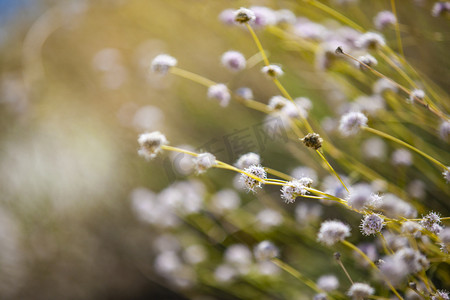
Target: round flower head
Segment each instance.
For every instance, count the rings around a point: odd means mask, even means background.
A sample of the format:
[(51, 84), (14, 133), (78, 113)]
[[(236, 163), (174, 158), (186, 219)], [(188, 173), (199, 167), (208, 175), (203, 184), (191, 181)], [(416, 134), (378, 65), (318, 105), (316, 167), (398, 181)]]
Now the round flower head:
[(261, 70), (261, 72), (265, 74), (268, 78), (276, 78), (282, 76), (284, 73), (279, 65), (269, 65), (268, 66), (264, 66)]
[(283, 221), (283, 217), (278, 211), (271, 209), (264, 209), (259, 212), (256, 217), (259, 231), (267, 231), (273, 228), (274, 227), (281, 225)]
[(377, 214), (369, 214), (364, 217), (361, 222), (360, 229), (361, 227), (361, 232), (365, 235), (374, 235), (380, 232), (384, 225), (383, 219)]
[(358, 48), (367, 49), (376, 49), (379, 47), (381, 47), (385, 46), (385, 42), (384, 37), (380, 34), (372, 32), (368, 32), (364, 34), (363, 34), (357, 39), (355, 43)]
[(240, 169), (244, 169), (249, 167), (252, 165), (259, 165), (261, 162), (260, 156), (258, 154), (251, 152), (248, 153), (243, 155), (242, 155), (234, 165)]
[(350, 236), (350, 227), (342, 222), (337, 220), (330, 220), (322, 222), (318, 235), (318, 241), (322, 242), (328, 246), (331, 246), (340, 241), (344, 240), (345, 238)]
[(450, 137), (450, 122), (448, 121), (444, 121), (440, 124), (439, 131), (439, 135), (443, 141), (449, 141)]
[(276, 21), (276, 16), (275, 12), (271, 9), (267, 7), (261, 6), (254, 6), (250, 7), (251, 11), (255, 14), (255, 19), (252, 25), (256, 28), (262, 28), (268, 26), (275, 25), (277, 20)]
[(372, 66), (376, 66), (378, 63), (378, 62), (374, 57), (369, 54), (366, 55), (358, 57), (358, 60), (362, 62), (363, 64), (356, 62), (357, 66), (362, 70), (364, 71), (368, 69), (365, 65), (372, 67)]
[(208, 98), (217, 100), (222, 107), (226, 107), (227, 106), (229, 102), (231, 97), (228, 89), (226, 85), (224, 84), (216, 84), (216, 85), (209, 86), (207, 94)]
[(444, 177), (444, 178), (447, 182), (448, 184), (450, 181), (450, 167), (446, 167), (448, 168), (442, 173)]
[(243, 87), (239, 88), (235, 91), (236, 95), (237, 95), (242, 98), (246, 100), (249, 100), (254, 98), (253, 93), (251, 89), (247, 87)]
[(194, 160), (195, 166), (198, 173), (203, 173), (208, 169), (216, 165), (216, 159), (214, 155), (210, 153), (202, 153), (195, 157)]
[(402, 166), (408, 166), (412, 165), (412, 156), (411, 152), (405, 149), (396, 149), (392, 154), (392, 159), (391, 157), (392, 163), (392, 164)]
[(441, 251), (445, 253), (448, 253), (450, 249), (450, 229), (449, 227), (445, 227), (439, 234), (439, 237), (442, 243), (440, 244), (441, 248)]
[(154, 58), (151, 64), (151, 70), (154, 72), (162, 74), (166, 74), (170, 68), (176, 66), (177, 62), (177, 60), (173, 57), (169, 55), (165, 54), (160, 54)]
[(269, 260), (278, 256), (279, 252), (278, 248), (272, 243), (269, 241), (261, 241), (254, 249), (254, 255), (256, 259), (260, 261)]
[(276, 21), (277, 24), (293, 24), (296, 22), (296, 18), (295, 14), (291, 11), (287, 9), (282, 9), (275, 11)]
[(366, 126), (367, 126), (367, 122), (368, 120), (366, 116), (362, 113), (360, 112), (349, 112), (341, 117), (341, 118), (339, 126), (339, 130), (343, 136), (349, 136), (354, 135), (358, 133), (361, 127)]
[(375, 26), (378, 30), (382, 30), (387, 27), (396, 23), (398, 21), (397, 20), (394, 14), (390, 11), (381, 11), (375, 16), (374, 21)]
[(425, 92), (423, 90), (419, 89), (414, 89), (411, 93), (408, 99), (409, 104), (410, 103), (412, 103), (417, 100), (415, 99), (424, 100), (425, 96)]
[(347, 295), (352, 297), (352, 298), (357, 300), (361, 300), (369, 296), (374, 294), (374, 289), (370, 286), (368, 284), (355, 282), (350, 288), (347, 292)]
[(305, 146), (317, 150), (322, 147), (322, 144), (323, 140), (318, 133), (308, 133), (305, 137), (301, 139)]
[(402, 224), (402, 233), (406, 234), (415, 235), (419, 234), (422, 228), (418, 223), (411, 221), (407, 221)]
[(397, 86), (395, 86), (392, 82), (385, 78), (381, 78), (375, 82), (373, 86), (373, 90), (375, 94), (382, 94), (387, 91), (396, 92), (398, 91)]
[(269, 100), (268, 107), (272, 110), (281, 110), (282, 108), (286, 106), (289, 101), (289, 100), (281, 96), (274, 96)]
[[(247, 190), (254, 192), (256, 191), (256, 188), (262, 188), (263, 182), (257, 180), (245, 174), (241, 174), (240, 177), (240, 181), (243, 183)], [(252, 165), (247, 168), (244, 169), (245, 172), (253, 175), (263, 180), (267, 179), (267, 174), (263, 167), (259, 165)]]
[(141, 134), (138, 139), (138, 142), (141, 148), (138, 150), (138, 154), (149, 160), (155, 157), (161, 150), (161, 145), (167, 145), (168, 141), (164, 135), (157, 131), (156, 132), (148, 133)]
[(321, 293), (314, 295), (313, 300), (328, 300), (327, 294), (325, 293)]
[[(441, 223), (440, 215), (439, 214), (434, 212), (430, 212), (430, 213), (424, 216), (420, 222), (420, 225), (426, 229), (437, 234), (440, 232), (439, 228)], [(439, 231), (439, 232), (435, 232), (438, 231), (439, 230)]]
[[(435, 294), (430, 298), (433, 300), (446, 300), (450, 299), (449, 296), (449, 292), (445, 290), (437, 290)], [(450, 11), (450, 8), (449, 9)]]
[(255, 20), (256, 18), (255, 13), (251, 10), (241, 7), (241, 8), (235, 11), (234, 14), (234, 18), (235, 22), (242, 24), (251, 22)]
[(371, 203), (373, 192), (371, 187), (369, 184), (361, 183), (353, 186), (348, 197), (347, 196), (347, 201), (348, 205), (355, 209), (360, 210), (364, 209), (369, 207)]
[(337, 289), (339, 286), (339, 282), (336, 276), (332, 275), (326, 275), (319, 277), (317, 281), (317, 286), (321, 289), (327, 292), (330, 292)]
[(432, 16), (436, 17), (441, 16), (445, 14), (450, 12), (450, 1), (440, 1), (435, 3), (432, 9)]
[(234, 25), (235, 23), (235, 11), (231, 9), (225, 9), (220, 13), (218, 17), (220, 21), (226, 25)]
[(310, 187), (313, 181), (310, 178), (304, 177), (302, 179), (290, 181), (285, 185), (281, 188), (281, 198), (287, 203), (291, 203), (295, 202), (296, 197), (303, 195), (307, 193), (306, 187)]
[(236, 72), (245, 69), (246, 65), (246, 60), (244, 56), (239, 52), (235, 51), (227, 51), (222, 55), (221, 60), (222, 64), (228, 69), (231, 71)]

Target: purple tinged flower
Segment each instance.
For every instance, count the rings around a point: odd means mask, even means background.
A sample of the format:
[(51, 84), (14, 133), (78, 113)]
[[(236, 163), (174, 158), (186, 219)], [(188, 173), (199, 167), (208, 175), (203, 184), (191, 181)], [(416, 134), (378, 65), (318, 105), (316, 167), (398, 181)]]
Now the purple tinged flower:
[(151, 64), (151, 71), (162, 74), (163, 75), (167, 73), (170, 68), (176, 66), (177, 62), (177, 60), (173, 57), (169, 55), (165, 54), (160, 54), (154, 58)]
[(336, 276), (332, 275), (324, 275), (320, 277), (319, 277), (317, 281), (317, 286), (321, 289), (327, 292), (330, 292), (336, 290), (339, 286), (339, 282)]
[(363, 113), (359, 112), (349, 112), (341, 117), (340, 123), (339, 125), (339, 129), (342, 135), (347, 136), (349, 136), (354, 135), (358, 133), (361, 127), (363, 127), (367, 126), (368, 119), (367, 118)]
[(302, 178), (297, 180), (290, 181), (285, 185), (281, 188), (281, 198), (287, 203), (293, 203), (298, 196), (306, 195), (307, 191), (306, 188), (309, 188), (313, 182), (312, 179), (305, 177)]
[(246, 66), (246, 60), (244, 56), (239, 52), (235, 51), (227, 51), (222, 55), (221, 60), (222, 64), (228, 69), (231, 71), (236, 72), (243, 70)]
[(363, 234), (368, 236), (370, 235), (374, 235), (380, 232), (384, 225), (384, 221), (383, 218), (381, 218), (379, 214), (370, 214), (365, 216), (362, 220), (360, 225), (361, 231)]
[(343, 222), (336, 220), (330, 220), (322, 222), (318, 235), (318, 240), (328, 246), (331, 246), (338, 242), (343, 240), (351, 235), (350, 233), (350, 229), (349, 225), (343, 223)]
[(382, 30), (391, 25), (395, 24), (397, 21), (397, 20), (394, 14), (390, 11), (381, 11), (375, 16), (374, 21), (375, 26), (378, 30)]
[(277, 247), (271, 242), (266, 240), (259, 243), (254, 249), (254, 255), (257, 260), (262, 261), (269, 260), (278, 256), (279, 255), (279, 251)]
[(445, 14), (450, 12), (450, 1), (439, 1), (435, 3), (432, 9), (432, 16), (436, 17), (441, 16)]
[(253, 6), (249, 9), (254, 12), (255, 18), (253, 24), (254, 28), (263, 28), (267, 26), (271, 26), (276, 24), (276, 20), (277, 21), (275, 12), (271, 9), (267, 7), (261, 6)]
[(213, 85), (208, 88), (208, 90), (207, 94), (208, 98), (217, 100), (222, 107), (227, 107), (231, 98), (228, 88), (225, 84), (219, 84)]
[(347, 295), (351, 297), (356, 300), (361, 300), (369, 296), (374, 294), (374, 290), (370, 285), (363, 283), (355, 282), (355, 284), (354, 282), (348, 291), (347, 290)]
[(385, 42), (384, 38), (381, 34), (372, 32), (367, 32), (359, 37), (357, 41), (355, 43), (358, 48), (365, 49), (377, 49), (377, 48), (385, 46)]

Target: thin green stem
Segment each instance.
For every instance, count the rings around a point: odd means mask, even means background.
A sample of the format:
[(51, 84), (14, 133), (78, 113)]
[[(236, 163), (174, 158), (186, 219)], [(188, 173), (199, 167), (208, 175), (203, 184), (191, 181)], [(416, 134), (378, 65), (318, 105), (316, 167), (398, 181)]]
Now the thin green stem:
[(370, 132), (384, 138), (388, 139), (406, 147), (412, 150), (421, 155), (440, 167), (445, 170), (447, 170), (447, 166), (422, 151), (403, 141), (390, 135), (378, 130), (368, 127), (362, 127), (363, 130)]
[(297, 279), (302, 282), (313, 290), (318, 293), (324, 293), (322, 292), (324, 291), (317, 287), (317, 285), (311, 280), (306, 277), (298, 271), (290, 266), (279, 259), (278, 258), (274, 258), (273, 257), (272, 262), (285, 271)]
[(256, 45), (262, 56), (264, 62), (267, 67), (270, 64), (266, 54), (259, 39), (256, 34), (252, 27), (247, 23), (246, 22), (246, 27), (247, 27)]
[(398, 20), (398, 16), (395, 3), (395, 0), (391, 0), (391, 4), (392, 12), (395, 16), (396, 17), (395, 28), (397, 40), (399, 51), (402, 57), (404, 57), (404, 53), (401, 38), (399, 24)]
[(339, 175), (333, 168), (326, 158), (325, 157), (321, 152), (320, 150), (316, 150), (316, 151), (323, 161), (326, 163), (330, 170), (337, 178), (346, 190), (348, 193), (349, 191), (345, 184)]
[(217, 83), (204, 77), (192, 72), (182, 69), (175, 67), (170, 67), (170, 72), (175, 75), (185, 78), (198, 83), (207, 87), (217, 84)]

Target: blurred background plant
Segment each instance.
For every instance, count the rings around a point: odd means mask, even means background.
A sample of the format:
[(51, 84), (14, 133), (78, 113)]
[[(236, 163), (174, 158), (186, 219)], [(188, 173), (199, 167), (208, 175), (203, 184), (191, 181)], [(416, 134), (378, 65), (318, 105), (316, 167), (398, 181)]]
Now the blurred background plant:
[[(0, 138), (0, 294), (3, 299), (311, 299), (317, 292), (271, 263), (254, 260), (252, 248), (265, 239), (279, 247), (279, 257), (327, 292), (341, 287), (328, 297), (342, 299), (351, 286), (339, 262), (343, 262), (354, 281), (369, 283), (380, 297), (392, 297), (382, 278), (368, 277), (369, 266), (344, 245), (323, 246), (316, 240), (321, 220), (339, 219), (352, 227), (350, 241), (360, 247), (374, 261), (395, 259), (388, 251), (417, 246), (431, 265), (395, 284), (406, 299), (418, 297), (407, 281), (415, 282), (423, 298), (435, 297), (436, 289), (450, 289), (449, 257), (436, 246), (436, 235), (429, 231), (406, 240), (394, 226), (383, 232), (386, 244), (381, 239), (363, 236), (358, 227), (362, 216), (339, 204), (298, 197), (295, 203), (283, 203), (278, 186), (266, 186), (255, 194), (241, 190), (234, 173), (224, 170), (211, 170), (197, 176), (189, 157), (164, 153), (149, 163), (137, 155), (136, 137), (143, 132), (162, 131), (173, 145), (197, 152), (207, 151), (231, 165), (247, 152), (259, 153), (262, 165), (297, 177), (313, 178), (313, 187), (345, 199), (348, 195), (321, 159), (299, 141), (290, 121), (282, 114), (266, 114), (250, 109), (233, 98), (225, 108), (208, 99), (205, 87), (170, 74), (163, 76), (149, 72), (152, 59), (164, 52), (176, 57), (179, 67), (227, 85), (232, 91), (249, 86), (256, 101), (266, 104), (273, 96), (282, 95), (276, 86), (260, 72), (264, 61), (246, 27), (230, 24), (230, 8), (252, 7), (259, 17), (255, 29), (271, 62), (279, 63), (285, 74), (279, 80), (296, 101), (313, 126), (324, 138), (324, 153), (354, 195), (375, 193), (383, 198), (383, 212), (391, 218), (420, 218), (433, 210), (449, 217), (449, 188), (439, 167), (413, 151), (365, 131), (354, 137), (343, 137), (337, 130), (341, 115), (357, 109), (368, 115), (369, 125), (417, 147), (448, 166), (449, 162), (448, 83), (450, 62), (449, 58), (448, 2), (420, 1), (395, 1), (397, 17), (391, 15), (393, 1), (184, 1), (180, 0), (4, 1), (0, 1)], [(336, 46), (357, 57), (371, 53), (377, 62), (363, 61), (409, 90), (422, 89), (427, 96), (407, 102), (410, 96), (353, 61), (335, 53)], [(351, 45), (366, 31), (381, 31), (389, 47), (365, 51)], [(220, 63), (223, 52), (236, 49), (247, 59), (245, 70), (233, 74)], [(306, 132), (299, 117), (295, 126)], [(339, 251), (342, 259), (336, 261), (332, 253)], [(424, 107), (416, 100), (423, 100), (428, 106)]]

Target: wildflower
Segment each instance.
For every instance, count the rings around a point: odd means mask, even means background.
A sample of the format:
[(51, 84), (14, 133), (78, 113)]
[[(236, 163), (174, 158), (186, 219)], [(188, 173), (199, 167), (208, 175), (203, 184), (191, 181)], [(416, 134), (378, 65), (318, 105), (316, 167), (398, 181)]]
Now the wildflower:
[(393, 152), (391, 160), (392, 160), (392, 164), (400, 166), (411, 166), (412, 164), (412, 156), (411, 152), (405, 149), (398, 149)]
[(324, 26), (320, 24), (311, 21), (305, 18), (306, 19), (303, 19), (294, 26), (294, 34), (297, 35), (302, 38), (311, 40), (320, 41), (324, 40), (328, 32), (327, 28)]
[(403, 260), (408, 269), (408, 273), (413, 274), (417, 273), (418, 272), (429, 267), (429, 262), (425, 256), (418, 251), (414, 250), (410, 248), (403, 248), (396, 252), (394, 255), (399, 257), (399, 259)]
[(313, 105), (310, 99), (305, 97), (297, 97), (299, 98), (295, 98), (294, 101), (297, 106), (307, 111), (311, 110)]
[[(445, 290), (437, 290), (435, 294), (431, 297), (431, 300), (446, 300), (450, 299), (449, 296), (449, 292), (448, 292)], [(450, 8), (449, 9), (450, 11)]]
[(154, 58), (151, 64), (151, 71), (162, 74), (166, 74), (170, 68), (176, 66), (177, 62), (177, 60), (173, 57), (169, 55), (165, 54), (160, 54)]
[(312, 148), (316, 150), (320, 149), (322, 146), (323, 139), (321, 138), (319, 134), (315, 133), (308, 133), (305, 137), (300, 140), (304, 143), (304, 145), (307, 147)]
[(245, 174), (241, 174), (240, 177), (240, 181), (243, 182), (247, 190), (254, 192), (256, 191), (256, 188), (262, 188), (263, 183), (266, 178), (267, 178), (267, 174), (263, 167), (259, 165), (252, 165), (244, 169), (245, 172), (255, 176), (261, 179), (261, 181), (255, 180), (257, 179), (252, 178)]
[(448, 168), (442, 173), (444, 178), (447, 182), (448, 184), (450, 181), (450, 167), (446, 167)]
[(240, 244), (236, 244), (229, 246), (226, 250), (224, 254), (225, 260), (229, 263), (233, 265), (240, 265), (242, 264), (247, 265), (251, 263), (252, 257), (251, 251), (249, 249), (246, 245)]
[(440, 247), (442, 252), (447, 253), (450, 249), (450, 228), (446, 227), (439, 233), (439, 239), (441, 240)]
[(423, 199), (426, 195), (426, 185), (423, 181), (419, 179), (415, 179), (408, 184), (407, 190), (411, 197), (419, 199)]
[(341, 117), (339, 128), (340, 132), (345, 136), (349, 136), (354, 135), (358, 133), (361, 127), (363, 127), (367, 126), (367, 122), (368, 120), (366, 116), (360, 112), (349, 112)]
[(296, 18), (295, 14), (291, 11), (287, 9), (282, 9), (275, 11), (276, 23), (279, 24), (293, 24), (296, 22)]
[(313, 182), (312, 179), (305, 177), (302, 178), (297, 180), (290, 181), (285, 185), (281, 188), (281, 198), (287, 203), (291, 203), (295, 202), (296, 197), (303, 195), (305, 195), (307, 192), (306, 188), (309, 188)]
[(256, 259), (260, 261), (269, 260), (278, 256), (279, 255), (279, 251), (277, 247), (272, 243), (271, 242), (266, 240), (259, 243), (254, 249), (254, 255)]
[(364, 112), (369, 115), (375, 115), (378, 111), (382, 110), (383, 112), (385, 109), (385, 102), (382, 96), (375, 94), (376, 95), (365, 96), (361, 96), (355, 99), (355, 100), (350, 106), (352, 111), (360, 111)]
[(203, 173), (208, 169), (216, 165), (216, 158), (213, 154), (209, 153), (202, 153), (195, 157), (194, 160), (197, 172), (199, 173)]
[(364, 71), (368, 69), (366, 66), (366, 65), (370, 67), (375, 66), (379, 63), (378, 62), (374, 57), (369, 54), (366, 55), (358, 57), (358, 60), (362, 62), (363, 63), (357, 62), (356, 61), (357, 67), (358, 65), (360, 69)]
[(141, 134), (138, 139), (138, 142), (141, 148), (138, 150), (138, 154), (148, 160), (154, 158), (161, 150), (161, 146), (169, 144), (165, 136), (156, 130), (155, 132)]
[(236, 278), (237, 273), (235, 269), (233, 267), (226, 264), (222, 264), (217, 267), (214, 272), (214, 278), (219, 282), (225, 283), (231, 281), (235, 276)]
[(367, 49), (378, 49), (376, 48), (381, 47), (385, 46), (385, 42), (384, 37), (380, 34), (372, 32), (368, 32), (366, 33), (361, 35), (355, 43), (358, 48)]
[(408, 275), (409, 271), (408, 267), (404, 260), (398, 255), (394, 254), (383, 258), (383, 260), (379, 266), (380, 272), (390, 283), (394, 285), (398, 285), (403, 282)]
[(441, 16), (445, 14), (450, 12), (450, 2), (448, 1), (440, 1), (435, 3), (432, 9), (432, 16), (435, 17)]
[(236, 72), (245, 69), (246, 65), (246, 60), (244, 56), (239, 52), (235, 51), (227, 51), (222, 55), (221, 60), (222, 64), (228, 69), (231, 71)]
[(235, 11), (231, 9), (225, 9), (220, 13), (218, 17), (221, 22), (227, 25), (231, 25), (235, 24)]
[(389, 80), (385, 78), (381, 78), (375, 82), (373, 86), (373, 90), (375, 94), (381, 94), (387, 91), (396, 92), (397, 92), (397, 87), (394, 83)]
[(242, 24), (251, 22), (255, 20), (256, 18), (255, 13), (251, 10), (241, 7), (241, 8), (235, 11), (234, 14), (234, 18), (235, 22)]
[(253, 24), (255, 28), (262, 28), (268, 26), (275, 25), (276, 23), (276, 16), (275, 12), (271, 9), (267, 7), (261, 6), (253, 6), (249, 9), (254, 13), (255, 17)]
[(258, 222), (258, 227), (261, 231), (265, 231), (277, 226), (281, 225), (283, 221), (283, 217), (279, 212), (272, 209), (264, 209), (258, 213), (256, 217)]
[(352, 297), (354, 299), (361, 300), (369, 296), (374, 294), (374, 290), (370, 285), (363, 283), (355, 282), (355, 284), (354, 282), (348, 291), (347, 290), (347, 295)]
[(216, 85), (209, 86), (207, 94), (208, 98), (217, 100), (222, 107), (226, 107), (227, 106), (229, 102), (231, 97), (228, 89), (226, 85), (224, 84), (216, 84)]
[(380, 138), (376, 137), (372, 137), (364, 141), (364, 142), (362, 146), (362, 152), (364, 156), (370, 159), (374, 159), (381, 160), (385, 157), (386, 153), (386, 145), (384, 141)]
[(341, 221), (335, 220), (330, 220), (322, 222), (318, 235), (318, 241), (322, 242), (328, 246), (331, 246), (336, 243), (345, 239), (345, 238), (350, 236), (350, 227), (346, 224), (342, 223)]
[(419, 89), (414, 89), (411, 93), (408, 99), (408, 102), (413, 104), (416, 99), (423, 100), (424, 100), (425, 96), (425, 92), (423, 90)]
[(369, 184), (362, 183), (354, 186), (352, 188), (348, 197), (347, 196), (347, 201), (348, 205), (355, 209), (360, 210), (364, 209), (369, 207), (371, 203), (371, 197), (373, 193), (371, 188)]
[(308, 116), (308, 112), (300, 106), (297, 105), (297, 103), (294, 103), (290, 101), (288, 101), (281, 109), (282, 114), (290, 118), (298, 118), (302, 117), (303, 118), (307, 118)]
[(339, 286), (339, 282), (336, 276), (332, 275), (324, 275), (320, 277), (319, 277), (317, 281), (317, 286), (321, 289), (327, 292), (330, 292), (337, 289)]
[(439, 234), (442, 229), (441, 225), (440, 227), (441, 221), (439, 213), (431, 212), (430, 213), (424, 216), (420, 222), (420, 225), (424, 227), (426, 229), (436, 234)]
[(234, 190), (230, 189), (225, 189), (216, 193), (212, 198), (212, 204), (216, 210), (220, 213), (224, 213), (224, 212), (233, 210), (238, 208), (240, 204), (240, 198), (238, 194)]
[(327, 293), (320, 293), (315, 295), (314, 294), (313, 300), (327, 300), (328, 298), (326, 294)]
[(289, 100), (281, 96), (274, 96), (269, 100), (268, 107), (272, 110), (280, 110), (287, 105), (288, 102), (289, 104)]
[(239, 88), (235, 91), (236, 95), (237, 95), (242, 98), (246, 100), (249, 100), (254, 98), (253, 93), (251, 89), (247, 87), (243, 87)]
[(165, 251), (158, 255), (155, 260), (154, 265), (155, 263), (155, 270), (159, 273), (163, 275), (173, 273), (179, 270), (182, 266), (181, 260), (180, 259), (177, 254), (173, 251)]
[(269, 65), (268, 66), (264, 66), (261, 70), (261, 72), (265, 74), (268, 78), (276, 78), (282, 76), (284, 73), (279, 65)]
[(383, 195), (382, 202), (380, 208), (388, 218), (394, 218), (403, 217), (408, 218), (413, 218), (417, 216), (417, 211), (407, 202), (406, 202), (393, 194), (387, 193)]
[(440, 136), (442, 140), (447, 141), (449, 140), (450, 134), (450, 122), (448, 121), (444, 121), (440, 124), (439, 129), (439, 136)]
[(415, 236), (420, 233), (422, 227), (417, 223), (412, 221), (407, 221), (402, 224), (402, 233), (407, 234), (409, 234)]
[(245, 169), (251, 166), (252, 165), (259, 165), (261, 162), (260, 156), (258, 154), (251, 152), (248, 153), (243, 155), (242, 155), (234, 165), (240, 169)]
[(380, 232), (384, 225), (384, 221), (383, 220), (380, 216), (379, 214), (369, 214), (364, 217), (361, 222), (360, 229), (361, 227), (361, 232), (365, 235), (374, 235)]
[(394, 14), (390, 11), (381, 11), (375, 16), (374, 21), (375, 26), (378, 30), (382, 30), (391, 25), (395, 24), (397, 21), (397, 20)]

